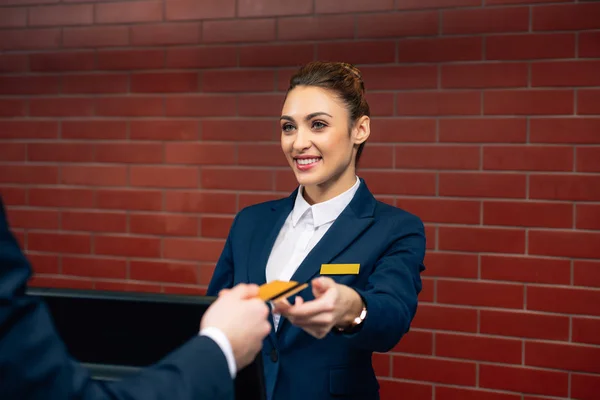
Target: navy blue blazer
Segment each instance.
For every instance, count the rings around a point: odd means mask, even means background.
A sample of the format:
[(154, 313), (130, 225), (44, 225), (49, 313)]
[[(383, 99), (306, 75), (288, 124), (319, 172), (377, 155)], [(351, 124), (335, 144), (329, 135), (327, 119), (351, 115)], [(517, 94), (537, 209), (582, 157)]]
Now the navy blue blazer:
[[(273, 329), (264, 341), (263, 350), (266, 388), (269, 400), (319, 400), (340, 399), (373, 400), (379, 398), (379, 387), (372, 365), (372, 353), (390, 351), (408, 330), (417, 308), (417, 297), (422, 287), (420, 274), (424, 269), (425, 239), (424, 226), (419, 218), (407, 212), (376, 200), (362, 180), (354, 197), (323, 237), (306, 257), (290, 280), (307, 282), (320, 275), (321, 264), (347, 263), (360, 265), (358, 274), (346, 275), (331, 275), (332, 279), (355, 289), (366, 301), (368, 313), (359, 332), (351, 334), (330, 333), (320, 341), (282, 317), (277, 332)], [(281, 228), (292, 209), (298, 188), (289, 197), (247, 207), (239, 212), (234, 220), (208, 289), (208, 295), (215, 295), (222, 289), (243, 282), (262, 284), (266, 281), (265, 271), (269, 256)], [(299, 293), (306, 301), (314, 299), (310, 287)]]
[(41, 300), (25, 294), (27, 282), (31, 273), (31, 268), (9, 228), (2, 203), (0, 198), (0, 398), (4, 400), (53, 399), (112, 400), (125, 399), (156, 400), (160, 399), (191, 400), (233, 399), (234, 388), (225, 357), (217, 344), (207, 337), (196, 337), (155, 365), (144, 370), (134, 377), (118, 382), (105, 383), (93, 381), (90, 377), (89, 372), (69, 356), (63, 343), (56, 332), (48, 310)]

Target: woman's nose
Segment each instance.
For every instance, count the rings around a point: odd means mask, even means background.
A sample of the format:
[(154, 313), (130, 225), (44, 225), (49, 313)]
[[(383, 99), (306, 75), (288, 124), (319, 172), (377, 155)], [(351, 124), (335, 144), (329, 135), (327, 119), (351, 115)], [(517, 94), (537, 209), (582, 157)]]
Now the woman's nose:
[(296, 134), (294, 139), (293, 146), (295, 150), (303, 150), (309, 148), (311, 145), (310, 135), (306, 131), (302, 129), (298, 129), (297, 134)]

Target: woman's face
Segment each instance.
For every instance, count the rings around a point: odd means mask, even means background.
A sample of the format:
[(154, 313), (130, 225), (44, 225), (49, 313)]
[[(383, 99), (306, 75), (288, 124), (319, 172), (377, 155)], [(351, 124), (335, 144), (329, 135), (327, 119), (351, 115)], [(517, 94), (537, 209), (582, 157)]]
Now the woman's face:
[(282, 149), (297, 179), (298, 183), (308, 188), (320, 186), (325, 189), (337, 184), (354, 183), (355, 179), (355, 169), (354, 165), (356, 134), (349, 134), (349, 113), (344, 103), (331, 91), (319, 87), (309, 86), (298, 86), (289, 92), (283, 107), (280, 121), (281, 129), (281, 143)]

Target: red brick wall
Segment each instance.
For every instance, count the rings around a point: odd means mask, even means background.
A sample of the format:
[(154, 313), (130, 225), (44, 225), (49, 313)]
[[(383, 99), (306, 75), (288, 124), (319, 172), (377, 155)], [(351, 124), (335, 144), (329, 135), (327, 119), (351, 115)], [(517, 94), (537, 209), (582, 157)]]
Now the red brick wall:
[(373, 134), (365, 150), (361, 175), (380, 198), (416, 213), (426, 221), (429, 251), (420, 308), (412, 330), (393, 352), (374, 358), (385, 399), (463, 399), (528, 400), (547, 398), (597, 399), (600, 392), (600, 22), (599, 1), (453, 0), (174, 0), (154, 1), (0, 0), (0, 192), (9, 206), (10, 220), (37, 270), (34, 285), (202, 294), (235, 212), (246, 205), (287, 194), (295, 186), (278, 146), (277, 119), (288, 77), (297, 65), (313, 59), (345, 60), (361, 66), (374, 113)]

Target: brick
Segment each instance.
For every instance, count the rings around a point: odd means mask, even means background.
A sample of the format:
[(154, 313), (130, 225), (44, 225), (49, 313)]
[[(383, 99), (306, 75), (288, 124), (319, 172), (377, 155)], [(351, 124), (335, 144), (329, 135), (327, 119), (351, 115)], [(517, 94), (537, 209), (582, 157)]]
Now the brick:
[(194, 284), (198, 284), (198, 266), (195, 264), (168, 262), (140, 261), (130, 261), (130, 278), (143, 281), (153, 281), (163, 283), (167, 282), (171, 283)]
[(29, 50), (42, 49), (46, 50), (60, 47), (61, 32), (59, 28), (54, 29), (42, 29), (12, 30), (8, 29), (0, 31), (0, 50)]
[(484, 214), (484, 224), (489, 225), (523, 226), (557, 228), (570, 228), (573, 224), (573, 205), (565, 203), (518, 202), (514, 202), (486, 201), (483, 206)]
[(577, 161), (576, 170), (580, 172), (600, 172), (600, 147), (580, 147), (576, 149), (576, 157)]
[(95, 13), (95, 23), (115, 23), (120, 24), (125, 23), (148, 22), (157, 22), (162, 20), (163, 14), (162, 8), (163, 4), (159, 1), (140, 1), (136, 2), (101, 3), (96, 4)]
[(396, 107), (398, 115), (409, 115), (422, 116), (429, 115), (433, 116), (444, 115), (479, 115), (481, 112), (481, 96), (479, 92), (465, 91), (463, 92), (418, 92), (398, 93), (396, 100)]
[(100, 209), (130, 210), (145, 211), (158, 211), (162, 209), (162, 195), (161, 191), (146, 190), (138, 189), (101, 189), (96, 191), (96, 207)]
[(417, 312), (411, 326), (415, 328), (468, 332), (477, 332), (477, 310), (471, 308), (444, 306), (445, 305), (419, 304)]
[(395, 152), (395, 167), (400, 169), (404, 168), (429, 169), (479, 169), (480, 161), (480, 151), (479, 147), (473, 146), (446, 146), (440, 145), (430, 146), (405, 145), (396, 147)]
[(392, 10), (394, 7), (394, 0), (374, 0), (367, 2), (363, 2), (359, 0), (353, 0), (344, 2), (340, 2), (333, 0), (315, 0), (315, 11), (317, 14), (324, 13), (343, 13), (354, 12), (375, 11)]
[(94, 282), (89, 280), (75, 279), (64, 278), (54, 277), (49, 277), (35, 276), (27, 283), (31, 287), (53, 288), (76, 289), (80, 289), (89, 290), (93, 288)]
[(237, 66), (237, 53), (238, 51), (236, 47), (211, 47), (207, 48), (171, 48), (167, 49), (166, 62), (167, 67), (172, 68), (214, 68), (233, 67)]
[(34, 277), (38, 274), (59, 274), (59, 256), (55, 255), (41, 254), (28, 254), (28, 258), (32, 266), (34, 273)]
[(436, 356), (472, 360), (517, 364), (521, 364), (521, 340), (505, 339), (467, 335), (461, 335), (440, 332), (436, 334)]
[(527, 31), (529, 28), (529, 8), (525, 7), (508, 7), (504, 8), (453, 9), (443, 11), (442, 18), (443, 22), (441, 31), (445, 34), (472, 34), (491, 33), (510, 32)]
[(193, 216), (173, 214), (131, 214), (129, 217), (130, 232), (135, 234), (169, 236), (196, 236), (198, 232), (198, 222), (197, 218)]
[(59, 88), (59, 78), (56, 76), (9, 76), (7, 77), (0, 77), (0, 94), (15, 95), (21, 94), (22, 95), (49, 94), (58, 94)]
[(444, 196), (481, 197), (525, 198), (526, 190), (526, 175), (516, 174), (486, 173), (442, 173), (439, 174), (439, 195)]
[(527, 308), (533, 310), (558, 313), (600, 316), (600, 309), (596, 306), (600, 300), (600, 291), (596, 289), (572, 288), (541, 286), (536, 286), (530, 285), (527, 289)]
[(95, 158), (96, 162), (107, 163), (161, 163), (163, 159), (163, 145), (159, 143), (121, 143), (117, 144), (103, 143), (99, 143), (95, 145)]
[(427, 199), (397, 198), (396, 206), (404, 209), (419, 216), (424, 222), (439, 223), (479, 224), (480, 220), (480, 202), (478, 201), (443, 199)]
[(378, 67), (362, 67), (361, 72), (363, 79), (366, 83), (367, 90), (382, 90), (405, 89), (430, 89), (437, 88), (437, 76), (438, 74), (436, 66), (427, 65), (425, 66), (410, 66)]
[(59, 225), (59, 213), (54, 210), (44, 210), (24, 208), (9, 208), (7, 211), (8, 220), (12, 228), (35, 229), (58, 229)]
[(489, 115), (550, 115), (573, 114), (574, 106), (574, 94), (572, 90), (501, 90), (497, 91), (490, 91), (484, 92), (484, 114)]
[(524, 282), (559, 284), (569, 285), (570, 281), (571, 269), (569, 260), (526, 257), (509, 257), (503, 256), (481, 255), (481, 278), (485, 279)]
[(401, 340), (391, 351), (392, 352), (415, 354), (432, 355), (433, 353), (433, 335), (431, 332), (415, 330), (411, 330), (403, 336)]
[(525, 63), (494, 63), (490, 64), (456, 64), (442, 65), (441, 70), (441, 84), (443, 88), (483, 88), (506, 87), (526, 87), (528, 84), (528, 65)]
[(313, 45), (303, 44), (293, 45), (266, 45), (241, 47), (239, 50), (239, 63), (241, 67), (268, 67), (297, 65), (312, 61), (313, 57), (314, 49)]
[(596, 347), (559, 343), (525, 342), (525, 364), (533, 366), (582, 372), (595, 373), (600, 373), (600, 365), (597, 363), (600, 358), (600, 349)]
[(2, 54), (0, 57), (0, 73), (13, 72), (26, 72), (29, 68), (29, 56), (25, 54)]
[(0, 120), (0, 139), (52, 139), (58, 136), (58, 121), (28, 120)]
[(185, 295), (206, 296), (206, 287), (186, 286), (179, 286), (181, 285), (176, 286), (162, 285), (163, 293), (168, 294), (181, 294)]
[(218, 18), (230, 18), (236, 16), (235, 12), (236, 12), (235, 0), (226, 0), (222, 1), (218, 0), (169, 0), (165, 1), (166, 7), (166, 16), (167, 20), (196, 20)]
[(129, 138), (132, 140), (152, 140), (163, 141), (186, 140), (197, 140), (199, 136), (199, 122), (195, 120), (180, 120), (168, 119), (162, 120), (156, 119), (148, 120), (133, 120), (129, 122), (130, 126), (130, 134)]
[(571, 61), (549, 62), (533, 63), (531, 69), (532, 86), (600, 86), (600, 78), (597, 72), (600, 68), (600, 61), (585, 61)]
[(265, 117), (269, 116), (278, 118), (281, 114), (281, 109), (284, 102), (283, 96), (276, 94), (243, 94), (238, 96), (238, 114), (245, 117), (252, 116), (258, 116)]
[(577, 114), (584, 115), (595, 115), (600, 114), (600, 90), (588, 89), (590, 90), (579, 90), (577, 98)]
[(163, 115), (164, 111), (163, 99), (159, 97), (104, 97), (95, 99), (95, 108), (97, 116), (117, 116), (122, 117), (155, 116)]
[(316, 16), (278, 18), (277, 23), (277, 39), (286, 41), (301, 40), (320, 40), (343, 39), (350, 39), (354, 38), (354, 21), (355, 19), (353, 15), (320, 15)]
[(509, 308), (519, 309), (523, 308), (524, 300), (524, 286), (519, 284), (499, 283), (493, 283), (477, 281), (445, 280), (438, 280), (437, 285), (437, 301), (441, 303), (463, 305)]
[(191, 95), (189, 96), (175, 96), (166, 98), (165, 107), (167, 116), (209, 116), (213, 117), (224, 116), (231, 116), (235, 115), (236, 107), (236, 98), (232, 95)]
[(213, 165), (228, 165), (235, 164), (236, 156), (236, 151), (235, 146), (230, 144), (210, 143), (180, 142), (170, 143), (165, 144), (165, 162), (171, 164)]
[(569, 317), (565, 316), (553, 315), (532, 312), (488, 310), (480, 310), (480, 333), (505, 336), (520, 338), (528, 338), (566, 341), (569, 337)]
[(128, 236), (114, 236), (96, 235), (94, 238), (94, 246), (95, 254), (129, 257), (140, 257), (155, 258), (160, 256), (160, 248), (161, 243), (159, 238), (155, 238)]
[(531, 230), (529, 233), (529, 253), (532, 254), (581, 258), (600, 258), (600, 233), (594, 232), (560, 231), (541, 231)]
[[(276, 166), (285, 167), (289, 165), (285, 155), (283, 153), (279, 144), (240, 144), (238, 147), (238, 158), (237, 163), (240, 165), (265, 166)], [(391, 166), (391, 148), (390, 151), (390, 168)]]
[(436, 226), (431, 224), (427, 224), (426, 226), (425, 224), (425, 235), (427, 239), (426, 246), (427, 250), (432, 250), (436, 248), (437, 238), (437, 228)]
[(199, 84), (199, 77), (197, 73), (193, 72), (177, 72), (175, 73), (147, 73), (133, 74), (131, 78), (131, 92), (150, 93), (187, 92), (194, 92), (198, 90)]
[(405, 10), (417, 9), (440, 8), (452, 7), (469, 6), (481, 6), (481, 0), (401, 0), (396, 3), (396, 9)]
[(479, 387), (524, 393), (529, 393), (563, 397), (567, 396), (568, 390), (568, 373), (555, 371), (540, 370), (529, 368), (507, 366), (487, 365), (483, 364), (479, 366)]
[(15, 8), (4, 8), (0, 17), (0, 28), (12, 28), (25, 27), (27, 24), (27, 9), (14, 7)]
[(212, 193), (204, 191), (167, 191), (165, 194), (165, 210), (170, 212), (201, 213), (232, 214), (236, 212), (236, 193)]
[(161, 166), (132, 166), (130, 169), (130, 183), (132, 186), (143, 187), (176, 188), (194, 188), (198, 187), (199, 177), (199, 172), (197, 167), (183, 167)]
[(600, 28), (600, 22), (597, 17), (600, 13), (600, 4), (589, 3), (536, 6), (532, 10), (532, 29), (536, 31), (576, 30), (595, 29)]
[(395, 112), (394, 108), (394, 99), (395, 97), (393, 93), (372, 93), (368, 92), (366, 95), (366, 99), (370, 106), (371, 117), (390, 116), (394, 115)]
[(551, 33), (549, 34), (522, 34), (500, 35), (488, 36), (485, 40), (485, 56), (486, 60), (524, 60), (554, 58), (571, 58), (575, 56), (575, 51), (576, 39), (574, 34), (564, 33)]
[(58, 184), (58, 169), (56, 166), (40, 165), (32, 165), (0, 164), (0, 183), (40, 184), (38, 185), (51, 184)]
[(0, 117), (17, 117), (26, 115), (26, 102), (23, 100), (4, 99), (0, 99)]
[(464, 385), (475, 385), (476, 366), (475, 363), (454, 361), (431, 358), (414, 357), (410, 356), (396, 355), (393, 359), (393, 376), (397, 378), (440, 383)]
[(529, 179), (529, 197), (533, 199), (562, 200), (576, 200), (589, 201), (600, 200), (600, 177), (589, 175), (550, 175), (532, 174)]
[(233, 217), (201, 217), (201, 237), (218, 238), (227, 238), (233, 221)]
[(207, 189), (245, 190), (267, 190), (272, 189), (273, 179), (273, 174), (271, 170), (264, 170), (256, 169), (252, 170), (248, 169), (211, 168), (210, 168), (203, 168), (202, 175), (201, 187)]
[(578, 57), (600, 57), (600, 47), (598, 44), (600, 40), (600, 32), (596, 31), (590, 32), (579, 32), (578, 53)]
[(403, 13), (379, 13), (358, 15), (356, 23), (356, 36), (359, 38), (372, 38), (414, 36), (420, 36), (437, 35), (439, 26), (439, 13), (435, 11), (427, 11), (423, 12)]
[(123, 166), (94, 166), (88, 165), (84, 166), (80, 165), (75, 166), (69, 165), (63, 165), (61, 168), (60, 183), (68, 185), (103, 186), (125, 186), (127, 183), (127, 168)]
[(237, 19), (235, 20), (213, 21), (205, 21), (202, 26), (202, 41), (208, 43), (230, 43), (253, 42), (259, 42), (274, 41), (276, 32), (274, 19), (263, 19), (241, 20)]
[(574, 263), (573, 284), (581, 286), (587, 286), (600, 287), (600, 262), (584, 261), (575, 260)]
[(435, 174), (427, 172), (407, 172), (385, 171), (363, 171), (361, 175), (368, 183), (370, 189), (374, 192), (380, 194), (415, 195), (435, 195)]
[(164, 67), (165, 61), (165, 50), (135, 50), (103, 50), (97, 52), (97, 70), (123, 70), (156, 69)]
[(117, 93), (127, 93), (129, 90), (129, 77), (124, 74), (83, 74), (79, 75), (71, 75), (63, 76), (62, 83), (62, 89), (63, 93), (76, 94)]
[(600, 144), (600, 118), (583, 117), (579, 118), (532, 118), (530, 121), (530, 143), (554, 143), (577, 144)]
[(68, 256), (62, 256), (62, 274), (67, 275), (95, 278), (124, 279), (127, 277), (127, 261), (122, 259), (90, 257)]
[(527, 121), (525, 118), (452, 118), (452, 119), (439, 119), (439, 142), (472, 143), (526, 143)]
[(2, 146), (0, 148), (0, 162), (10, 161), (11, 162), (25, 162), (27, 159), (27, 144), (23, 143), (2, 143)]
[(104, 119), (102, 120), (65, 120), (61, 121), (62, 127), (61, 138), (66, 139), (89, 139), (112, 140), (125, 139), (127, 136), (127, 121), (113, 121)]
[(81, 25), (93, 24), (93, 16), (94, 12), (93, 5), (69, 5), (47, 6), (30, 7), (28, 17), (30, 26), (58, 26)]
[(390, 355), (377, 353), (373, 354), (372, 361), (373, 368), (377, 377), (389, 377), (390, 375), (391, 364)]
[(481, 37), (442, 37), (440, 38), (429, 38), (399, 39), (398, 44), (398, 58), (399, 62), (434, 62), (457, 61), (467, 61), (482, 60), (483, 54), (483, 41)]
[[(434, 279), (430, 279), (426, 277), (423, 277), (422, 282), (422, 290), (419, 295), (419, 301), (430, 303), (434, 302), (435, 288), (435, 283)], [(427, 227), (425, 234), (429, 236), (427, 232)]]
[(394, 149), (390, 146), (386, 145), (370, 145), (367, 150), (362, 153), (360, 160), (360, 166), (364, 168), (393, 168), (393, 153)]
[(368, 142), (384, 143), (436, 142), (436, 124), (435, 119), (417, 118), (403, 119), (378, 118), (371, 121), (371, 133)]
[(78, 51), (74, 52), (56, 52), (36, 54), (30, 54), (30, 67), (32, 71), (48, 72), (51, 71), (92, 71), (95, 67), (95, 53), (88, 51)]
[(426, 271), (423, 274), (427, 276), (438, 277), (463, 278), (472, 278), (474, 279), (478, 277), (478, 259), (476, 255), (470, 254), (455, 253), (433, 252), (427, 252), (425, 258)]
[(61, 188), (54, 187), (52, 188), (37, 188), (33, 187), (28, 190), (29, 194), (29, 205), (33, 206), (52, 207), (79, 208), (90, 208), (94, 206), (94, 191), (89, 189)]
[(202, 90), (205, 92), (254, 92), (273, 91), (275, 79), (275, 75), (274, 71), (268, 70), (248, 70), (220, 71), (216, 70), (214, 71), (204, 71), (202, 77)]
[(317, 46), (317, 59), (325, 61), (335, 61), (344, 60), (344, 62), (355, 64), (374, 64), (391, 63), (395, 62), (396, 44), (392, 41), (384, 41), (340, 42), (319, 43)]
[(594, 344), (600, 344), (600, 335), (597, 333), (600, 332), (600, 319), (584, 318), (572, 318), (572, 339), (574, 342)]
[(436, 400), (452, 400), (456, 399), (467, 400), (522, 400), (520, 395), (487, 391), (476, 389), (468, 389), (452, 387), (436, 386)]
[(175, 23), (171, 24), (163, 23), (158, 24), (145, 25), (135, 25), (131, 27), (131, 44), (138, 46), (155, 46), (164, 45), (187, 44), (196, 44), (200, 42), (200, 23)]
[(75, 234), (46, 232), (42, 233), (28, 232), (27, 241), (27, 251), (39, 251), (55, 253), (84, 254), (89, 254), (91, 250), (91, 238), (89, 234)]
[(94, 104), (92, 99), (88, 98), (76, 98), (72, 97), (64, 98), (57, 97), (53, 98), (47, 97), (49, 98), (31, 98), (29, 101), (29, 110), (31, 116), (37, 116), (46, 117), (44, 116), (61, 117), (92, 116), (94, 111)]
[(122, 212), (94, 212), (72, 211), (63, 211), (61, 214), (61, 230), (72, 231), (108, 232), (123, 233), (127, 231), (127, 215)]
[(571, 395), (575, 398), (585, 400), (594, 400), (598, 393), (598, 387), (600, 387), (600, 377), (596, 375), (585, 375), (573, 373), (571, 376)]
[(485, 0), (485, 5), (495, 5), (516, 4), (521, 4), (540, 3), (561, 2), (567, 2), (571, 0)]
[(430, 400), (432, 397), (432, 386), (430, 385), (400, 381), (391, 381), (379, 379), (381, 400), (393, 400), (398, 393), (402, 393), (404, 396), (413, 400)]
[(36, 162), (92, 162), (94, 159), (94, 145), (87, 143), (52, 142), (42, 142), (40, 143), (30, 143), (27, 145), (28, 155), (28, 160)]
[(94, 281), (94, 290), (106, 291), (129, 292), (156, 293), (161, 293), (161, 286), (157, 285), (140, 283), (136, 282), (117, 282), (111, 281), (107, 282), (99, 281)]
[(313, 2), (310, 0), (302, 0), (291, 2), (283, 2), (275, 0), (239, 0), (238, 3), (237, 15), (240, 17), (250, 17), (273, 16), (298, 15), (313, 13)]
[(220, 240), (210, 240), (179, 238), (166, 238), (164, 241), (164, 257), (168, 259), (180, 260), (203, 261), (216, 261), (220, 255), (224, 245), (224, 241)]
[(0, 185), (0, 195), (5, 205), (23, 205), (27, 204), (27, 189), (24, 187), (10, 187), (4, 186), (4, 187)]
[(484, 146), (483, 151), (483, 168), (487, 170), (506, 170), (529, 171), (573, 171), (573, 147), (563, 146)]
[(266, 193), (240, 193), (239, 196), (238, 207), (240, 210), (249, 206), (260, 203), (265, 202), (282, 198), (283, 196), (275, 194)]
[(75, 28), (63, 28), (63, 46), (68, 48), (72, 47), (89, 48), (102, 47), (125, 46), (129, 44), (129, 32), (127, 27), (123, 26), (93, 26), (95, 27)]

